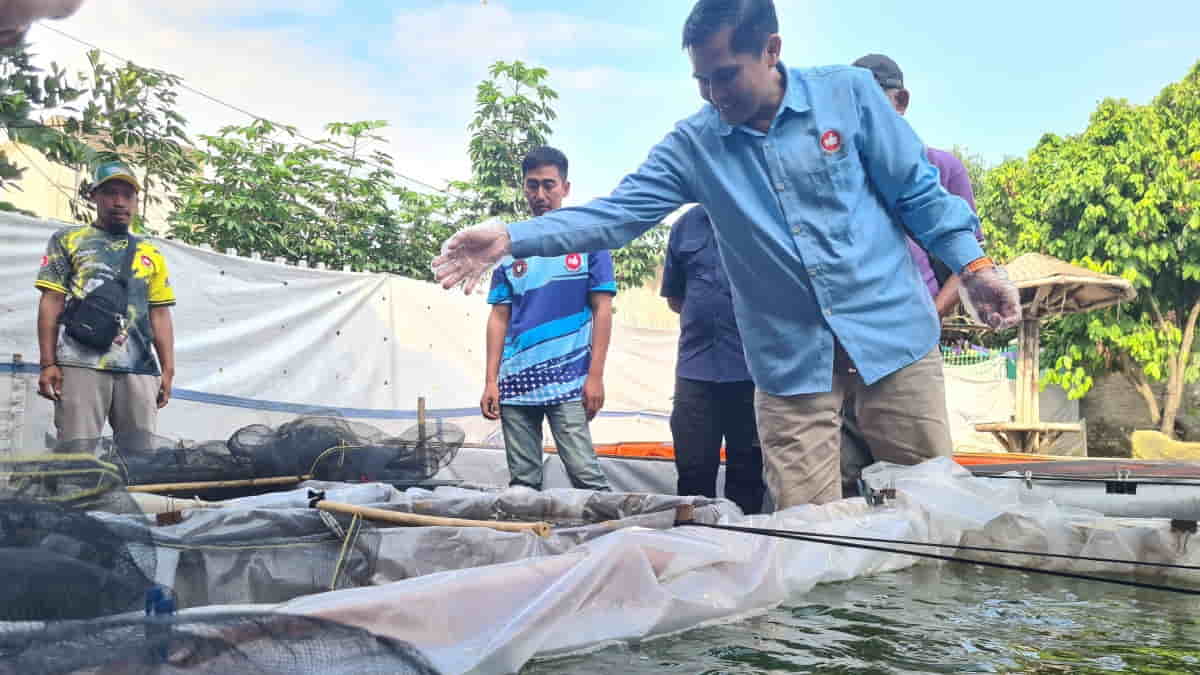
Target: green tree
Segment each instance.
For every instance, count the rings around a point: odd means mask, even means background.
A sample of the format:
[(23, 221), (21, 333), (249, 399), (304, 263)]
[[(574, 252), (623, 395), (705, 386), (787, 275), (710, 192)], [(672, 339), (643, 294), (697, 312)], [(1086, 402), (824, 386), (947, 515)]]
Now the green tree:
[[(183, 82), (178, 76), (159, 70), (143, 68), (130, 63), (113, 69), (105, 64), (97, 50), (90, 50), (87, 55), (92, 69), (90, 100), (83, 111), (80, 130), (98, 141), (101, 148), (96, 160), (119, 159), (141, 170), (143, 183), (141, 213), (143, 219), (150, 206), (160, 204), (164, 193), (176, 210), (182, 203), (177, 189), (181, 182), (195, 175), (199, 167), (186, 132), (187, 121), (177, 110), (178, 89)], [(81, 205), (83, 210), (90, 211), (91, 205), (86, 201)], [(85, 212), (81, 211), (76, 217), (86, 218)], [(81, 185), (81, 192), (91, 186)]]
[(193, 244), (208, 244), (219, 250), (235, 249), (244, 255), (255, 253), (333, 267), (392, 273), (432, 281), (429, 263), (441, 240), (453, 233), (453, 227), (444, 221), (445, 199), (422, 195), (398, 186), (390, 157), (376, 148), (384, 140), (375, 133), (386, 125), (380, 121), (327, 124), (328, 137), (315, 143), (296, 143), (296, 129), (260, 120), (243, 127), (224, 127), (217, 136), (201, 136), (206, 146), (206, 172), (186, 178), (181, 184), (181, 205), (171, 218), (171, 235)]
[[(498, 61), (489, 68), (489, 77), (477, 86), (475, 115), (469, 127), (472, 133), (469, 150), (472, 165), (473, 181), (452, 183), (455, 189), (467, 196), (466, 200), (451, 205), (452, 219), (468, 225), (488, 217), (516, 220), (530, 217), (522, 191), (521, 162), (529, 151), (548, 142), (556, 115), (551, 105), (559, 96), (547, 83), (549, 72), (544, 68), (530, 67), (519, 61), (508, 62)], [(653, 276), (662, 262), (669, 229), (660, 225), (624, 247), (613, 251), (615, 275), (620, 288), (637, 287)]]
[(497, 61), (489, 69), (489, 77), (477, 86), (475, 116), (468, 126), (471, 133), (468, 152), (472, 165), (472, 181), (452, 183), (455, 189), (471, 196), (469, 204), (460, 205), (461, 215), (478, 218), (497, 217), (512, 221), (528, 216), (528, 212), (522, 192), (523, 178), (521, 171), (522, 160), (529, 151), (546, 144), (552, 130), (550, 124), (557, 116), (551, 105), (559, 95), (545, 83), (549, 73), (545, 68), (530, 67), (519, 61)]
[[(0, 49), (0, 123), (9, 140), (27, 145), (38, 150), (51, 160), (70, 166), (81, 166), (87, 162), (90, 154), (86, 147), (70, 133), (77, 128), (77, 122), (68, 122), (68, 129), (44, 125), (36, 116), (70, 104), (82, 95), (83, 91), (70, 85), (65, 74), (56, 64), (51, 64), (49, 74), (33, 65), (34, 56), (28, 52), (27, 45), (21, 44), (10, 48)], [(0, 152), (0, 190), (20, 189), (19, 184), (25, 170), (4, 152)], [(6, 201), (0, 201), (0, 210), (15, 210), (14, 206)]]
[[(171, 219), (171, 234), (190, 243), (315, 263), (392, 273), (432, 281), (430, 265), (442, 242), (460, 228), (494, 216), (511, 222), (529, 217), (522, 191), (521, 159), (535, 147), (546, 144), (555, 114), (550, 104), (558, 95), (545, 83), (548, 71), (518, 62), (497, 62), (477, 89), (475, 118), (470, 122), (472, 179), (450, 184), (458, 195), (418, 193), (398, 186), (392, 158), (380, 150), (382, 121), (328, 124), (327, 137), (315, 143), (300, 143), (294, 129), (259, 120), (245, 127), (226, 127), (216, 136), (203, 136), (206, 171), (181, 178), (179, 207)], [(637, 286), (654, 274), (666, 242), (665, 228), (660, 228), (614, 254), (616, 274), (621, 287)]]
[[(1112, 370), (1125, 374), (1141, 395), (1153, 420), (1162, 432), (1174, 436), (1178, 412), (1185, 401), (1185, 385), (1200, 377), (1200, 368), (1191, 358), (1200, 306), (1200, 62), (1182, 81), (1168, 86), (1150, 105), (1135, 105), (1119, 99), (1102, 101), (1083, 134), (1066, 137), (1046, 135), (1026, 158), (1003, 163), (988, 173), (986, 199), (982, 207), (990, 248), (1002, 258), (1028, 251), (1041, 251), (1094, 270), (1122, 276), (1138, 287), (1139, 299), (1125, 306), (1053, 321), (1044, 335), (1044, 381), (1062, 384), (1074, 398), (1085, 394), (1097, 374)], [(1162, 382), (1161, 395), (1151, 385)]]

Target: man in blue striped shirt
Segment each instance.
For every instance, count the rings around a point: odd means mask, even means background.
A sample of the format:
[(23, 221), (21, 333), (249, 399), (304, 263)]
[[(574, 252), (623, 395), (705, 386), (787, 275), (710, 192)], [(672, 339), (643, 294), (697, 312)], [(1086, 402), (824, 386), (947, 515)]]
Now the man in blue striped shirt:
[(767, 486), (778, 508), (840, 498), (841, 401), (852, 391), (872, 422), (864, 430), (879, 458), (908, 463), (950, 452), (935, 312), (905, 243), (906, 232), (960, 275), (966, 308), (995, 330), (1020, 321), (1019, 295), (1003, 271), (986, 258), (974, 236), (977, 218), (964, 201), (943, 189), (918, 137), (892, 107), (868, 71), (847, 66), (787, 70), (780, 61), (781, 39), (772, 0), (699, 0), (684, 26), (683, 39), (705, 107), (675, 126), (636, 172), (626, 177), (610, 196), (508, 226), (482, 226), (456, 234), (433, 263), (445, 288), (462, 282), (469, 291), (486, 265), (506, 254), (526, 256), (620, 247), (684, 203), (700, 202), (709, 214), (730, 285), (750, 372), (757, 388), (756, 404)]
[[(549, 257), (504, 258), (494, 271), (488, 301), (493, 306), (487, 326), (487, 371), (481, 410), (486, 419), (501, 419), (511, 484), (542, 489), (542, 419), (547, 419), (561, 459), (574, 488), (608, 490), (609, 485), (599, 466), (587, 423), (598, 413), (604, 401), (603, 372), (611, 334), (613, 297), (617, 290), (609, 251), (571, 253)], [(569, 192), (567, 157), (560, 151), (546, 146), (532, 150), (523, 161), (524, 193), (531, 211), (536, 217), (559, 208)]]

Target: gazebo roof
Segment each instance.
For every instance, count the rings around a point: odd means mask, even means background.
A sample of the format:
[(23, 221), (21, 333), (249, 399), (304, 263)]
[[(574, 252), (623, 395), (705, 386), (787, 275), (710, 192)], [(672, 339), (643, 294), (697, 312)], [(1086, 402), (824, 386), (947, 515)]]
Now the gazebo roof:
[(1130, 282), (1120, 277), (1096, 272), (1041, 253), (1026, 253), (1004, 265), (1009, 277), (1020, 291), (1023, 313), (1026, 318), (1042, 318), (1091, 311), (1133, 300), (1136, 296), (1136, 291)]

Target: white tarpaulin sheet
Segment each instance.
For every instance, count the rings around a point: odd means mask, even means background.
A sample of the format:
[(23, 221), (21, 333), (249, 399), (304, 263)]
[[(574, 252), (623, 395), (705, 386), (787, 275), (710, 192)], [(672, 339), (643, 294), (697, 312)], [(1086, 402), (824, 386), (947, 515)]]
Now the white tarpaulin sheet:
[[(469, 442), (498, 437), (498, 423), (487, 421), (478, 413), (485, 361), (484, 329), (489, 307), (480, 295), (467, 297), (432, 284), (390, 275), (319, 270), (225, 255), (171, 241), (155, 239), (167, 261), (178, 304), (174, 310), (177, 362), (174, 400), (159, 414), (160, 435), (200, 441), (227, 438), (234, 430), (251, 423), (280, 424), (299, 414), (320, 411), (366, 422), (394, 434), (414, 424), (418, 397), (426, 397), (429, 414), (463, 426)], [(37, 347), (35, 322), (38, 293), (32, 286), (49, 236), (63, 224), (0, 213), (0, 364), (11, 364), (11, 354), (21, 354), (27, 366), (0, 370), (0, 447), (42, 448), (45, 432), (53, 432), (51, 404), (36, 397)], [(670, 441), (668, 424), (677, 332), (634, 329), (617, 322), (607, 363), (605, 411), (592, 425), (594, 441)]]
[[(598, 647), (616, 641), (644, 639), (757, 613), (807, 592), (814, 585), (903, 568), (917, 562), (911, 556), (693, 527), (679, 527), (667, 530), (622, 529), (560, 554), (468, 569), (443, 572), (380, 586), (322, 593), (283, 603), (278, 610), (321, 616), (412, 642), (446, 674), (516, 672), (529, 658)], [(789, 509), (772, 515), (733, 519), (733, 523), (758, 527), (928, 542), (1011, 548), (1119, 560), (1148, 560), (1195, 565), (1200, 558), (1187, 533), (1173, 530), (1168, 520), (1109, 520), (1094, 512), (1060, 507), (1009, 482), (976, 478), (944, 457), (915, 467), (874, 466), (865, 473), (869, 485), (897, 488), (897, 499), (882, 507), (869, 507), (860, 499)], [(969, 552), (966, 557), (1080, 572), (1130, 573), (1129, 565)]]

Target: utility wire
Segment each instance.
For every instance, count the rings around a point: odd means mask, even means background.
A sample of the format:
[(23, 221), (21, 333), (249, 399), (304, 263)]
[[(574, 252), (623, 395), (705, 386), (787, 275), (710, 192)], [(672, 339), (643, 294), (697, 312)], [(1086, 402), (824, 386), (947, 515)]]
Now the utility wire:
[[(816, 536), (781, 530), (754, 528), (683, 521), (678, 524), (750, 534), (871, 550), (882, 552), (928, 558), (951, 562), (978, 565), (1027, 573), (1034, 573), (1086, 581), (1094, 581), (1151, 590), (1163, 591), (1191, 595), (1200, 595), (1200, 590), (1151, 583), (1039, 568), (938, 554), (922, 551), (905, 550), (856, 542), (845, 539), (830, 539), (838, 535), (821, 534)], [(1032, 553), (1021, 553), (1025, 555), (1043, 555)]]
[(1152, 567), (1180, 569), (1200, 571), (1200, 566), (1183, 564), (1121, 559), (1117, 559), (1044, 552), (1038, 552), (992, 547), (921, 542), (906, 540), (833, 534), (820, 532), (787, 531), (757, 528), (741, 528), (741, 530), (761, 534), (780, 532), (810, 537), (851, 541), (858, 541), (931, 548), (952, 548), (961, 550), (1073, 560)]
[[(180, 88), (213, 102), (245, 115), (252, 119), (265, 121), (280, 127), (287, 127), (294, 128), (255, 114), (243, 108), (220, 99), (188, 84), (181, 79), (179, 83)], [(361, 161), (368, 165), (381, 170), (389, 171), (399, 177), (411, 183), (456, 199), (465, 199), (465, 197), (434, 186), (430, 184), (399, 172), (394, 167), (390, 168), (357, 157), (354, 161)], [(132, 65), (132, 61), (116, 53), (60, 30), (45, 23), (40, 23), (41, 27), (87, 47), (97, 50), (113, 58)], [(295, 129), (295, 135), (314, 146), (321, 146), (321, 142), (306, 136)], [(342, 154), (349, 159), (349, 155)]]

